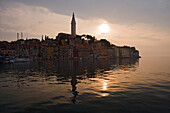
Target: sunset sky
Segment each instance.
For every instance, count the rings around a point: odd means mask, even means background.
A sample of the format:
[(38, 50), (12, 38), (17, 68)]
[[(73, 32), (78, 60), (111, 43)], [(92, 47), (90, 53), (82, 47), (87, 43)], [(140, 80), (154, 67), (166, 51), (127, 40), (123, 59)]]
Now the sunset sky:
[[(49, 35), (49, 37), (54, 38), (59, 32), (70, 33), (70, 26), (72, 13), (74, 12), (75, 14), (77, 25), (77, 34), (90, 34), (94, 36), (98, 39), (105, 38), (114, 44), (120, 46), (124, 45), (135, 46), (140, 52), (141, 56), (150, 56), (155, 55), (159, 56), (166, 55), (170, 56), (170, 0), (0, 0), (0, 41), (6, 40), (9, 41), (16, 40), (16, 33), (24, 32), (24, 38), (37, 38), (41, 39), (41, 35)], [(102, 24), (106, 24), (110, 26), (110, 31), (106, 34), (102, 34), (99, 31), (99, 26)]]

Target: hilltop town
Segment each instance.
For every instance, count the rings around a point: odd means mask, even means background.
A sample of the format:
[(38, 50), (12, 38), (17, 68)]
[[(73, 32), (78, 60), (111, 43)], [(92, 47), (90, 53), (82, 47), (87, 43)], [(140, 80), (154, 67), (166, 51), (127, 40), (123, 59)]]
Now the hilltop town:
[(76, 32), (76, 23), (74, 13), (73, 14), (71, 22), (71, 34), (61, 33), (58, 34), (55, 39), (51, 38), (50, 39), (48, 35), (43, 36), (42, 34), (42, 38), (41, 40), (37, 39), (28, 39), (24, 40), (23, 38), (23, 34), (21, 32), (21, 38), (19, 37), (19, 33), (17, 33), (17, 41), (13, 41), (9, 42), (5, 41), (0, 41), (0, 56), (6, 55), (5, 56), (23, 57), (27, 56), (28, 57), (35, 60), (38, 59), (47, 60), (64, 59), (85, 58), (140, 58), (139, 53), (139, 52), (135, 47), (123, 46), (117, 46), (111, 43), (105, 39), (98, 40), (94, 37), (96, 36), (87, 35), (83, 34), (84, 35), (77, 35)]

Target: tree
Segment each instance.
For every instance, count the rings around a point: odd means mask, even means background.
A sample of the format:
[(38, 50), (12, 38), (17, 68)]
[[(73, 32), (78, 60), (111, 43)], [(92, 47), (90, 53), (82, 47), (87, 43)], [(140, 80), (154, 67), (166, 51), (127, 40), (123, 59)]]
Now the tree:
[(101, 39), (100, 42), (104, 44), (104, 46), (110, 47), (110, 42), (105, 39)]
[(87, 35), (83, 34), (82, 37), (86, 37), (84, 38), (89, 39), (89, 43), (93, 43), (96, 39), (95, 36)]

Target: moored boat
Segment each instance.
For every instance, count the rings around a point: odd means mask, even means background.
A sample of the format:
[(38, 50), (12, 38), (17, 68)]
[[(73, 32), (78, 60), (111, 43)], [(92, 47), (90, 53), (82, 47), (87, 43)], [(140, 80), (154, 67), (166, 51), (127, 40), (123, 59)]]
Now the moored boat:
[(12, 60), (11, 61), (15, 63), (24, 62), (28, 62), (32, 61), (30, 58), (26, 57), (18, 57)]

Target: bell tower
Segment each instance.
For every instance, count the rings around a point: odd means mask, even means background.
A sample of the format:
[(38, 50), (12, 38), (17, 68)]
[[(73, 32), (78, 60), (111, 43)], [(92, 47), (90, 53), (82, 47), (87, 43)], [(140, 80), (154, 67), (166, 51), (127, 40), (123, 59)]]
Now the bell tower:
[(76, 36), (76, 23), (74, 13), (73, 14), (71, 24), (71, 38), (75, 38)]

